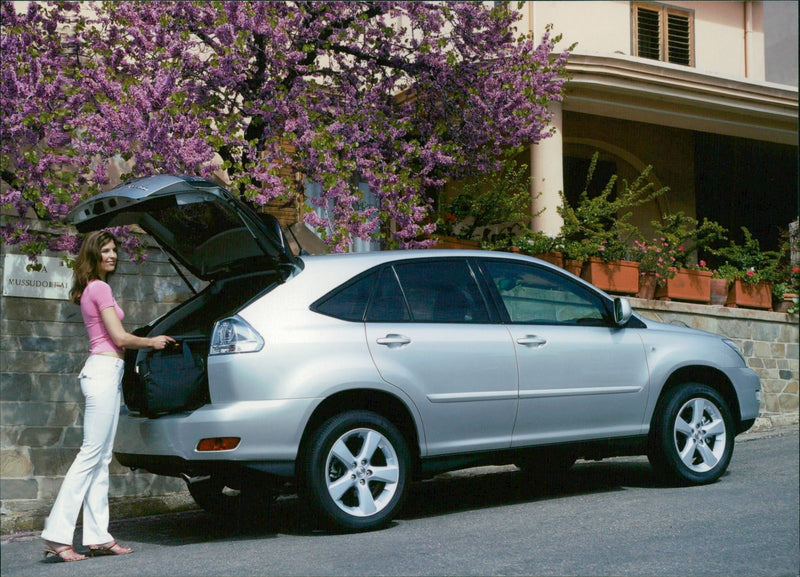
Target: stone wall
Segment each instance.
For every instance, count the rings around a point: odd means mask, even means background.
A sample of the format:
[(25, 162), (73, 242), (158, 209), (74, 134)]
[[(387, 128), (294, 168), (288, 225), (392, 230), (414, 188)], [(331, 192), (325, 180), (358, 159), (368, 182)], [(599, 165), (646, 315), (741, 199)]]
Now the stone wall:
[(662, 322), (682, 324), (694, 328), (726, 336), (738, 345), (748, 364), (761, 378), (761, 412), (756, 427), (798, 423), (798, 407), (799, 335), (797, 315), (744, 309), (650, 300), (630, 299), (635, 310), (645, 317)]
[[(65, 301), (4, 296), (0, 302), (0, 408), (0, 494), (2, 498), (2, 533), (41, 529), (63, 478), (82, 442), (82, 397), (76, 377), (87, 355), (87, 341), (78, 306)], [(634, 307), (646, 317), (667, 322), (675, 322), (729, 336), (743, 351), (750, 365), (762, 378), (762, 412), (757, 428), (797, 423), (798, 405), (798, 318), (783, 314), (678, 303), (631, 299)], [(126, 313), (124, 324), (130, 330), (149, 322), (189, 296), (190, 291), (161, 253), (151, 252), (147, 261), (139, 265), (121, 261), (111, 283), (120, 304)], [(152, 513), (192, 506), (182, 481), (128, 470), (113, 462), (110, 492), (113, 517)], [(10, 248), (0, 244), (0, 268), (5, 251)]]
[[(63, 300), (3, 296), (0, 302), (0, 495), (2, 499), (2, 533), (21, 530), (40, 529), (63, 479), (82, 442), (83, 399), (77, 376), (88, 354), (88, 341), (79, 306)], [(122, 254), (116, 274), (109, 278), (116, 298), (125, 312), (124, 325), (129, 331), (146, 324), (168, 311), (192, 293), (161, 251), (151, 251), (143, 264), (130, 264)], [(146, 510), (148, 499), (156, 501), (156, 507), (172, 506), (176, 499), (167, 497), (185, 490), (185, 483), (176, 479), (132, 472), (113, 461), (111, 468), (111, 484), (112, 508), (128, 508), (136, 501)], [(4, 265), (6, 252), (13, 252), (13, 248), (0, 243), (0, 275)]]

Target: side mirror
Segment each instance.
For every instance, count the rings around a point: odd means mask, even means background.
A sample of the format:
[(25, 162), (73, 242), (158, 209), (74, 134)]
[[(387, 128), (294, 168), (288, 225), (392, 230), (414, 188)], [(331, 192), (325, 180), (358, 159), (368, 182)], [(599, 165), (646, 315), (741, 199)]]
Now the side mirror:
[(614, 322), (616, 326), (621, 327), (625, 326), (629, 321), (632, 315), (632, 308), (628, 300), (620, 297), (616, 297), (613, 302), (614, 310)]

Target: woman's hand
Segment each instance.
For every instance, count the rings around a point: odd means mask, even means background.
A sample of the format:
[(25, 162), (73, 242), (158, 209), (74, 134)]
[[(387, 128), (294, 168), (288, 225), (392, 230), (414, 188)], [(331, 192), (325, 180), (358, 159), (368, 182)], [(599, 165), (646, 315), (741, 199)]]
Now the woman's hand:
[(155, 337), (150, 338), (151, 343), (150, 347), (156, 350), (162, 350), (166, 348), (170, 344), (176, 342), (174, 338), (164, 335), (160, 335)]
[(150, 348), (158, 350), (162, 350), (170, 344), (176, 342), (174, 338), (165, 335), (161, 335), (154, 337), (141, 337), (130, 334), (124, 328), (113, 307), (107, 307), (101, 311), (101, 316), (107, 331), (111, 337), (115, 345), (120, 348), (141, 349)]

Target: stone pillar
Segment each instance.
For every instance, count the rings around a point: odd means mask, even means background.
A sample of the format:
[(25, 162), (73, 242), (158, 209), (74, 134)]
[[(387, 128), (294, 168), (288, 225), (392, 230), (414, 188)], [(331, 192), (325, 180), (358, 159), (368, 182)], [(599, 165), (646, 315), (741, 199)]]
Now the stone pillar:
[(553, 116), (551, 124), (555, 131), (551, 136), (530, 147), (531, 185), (533, 215), (545, 208), (539, 216), (534, 216), (532, 220), (532, 230), (544, 232), (550, 236), (554, 237), (558, 235), (563, 224), (563, 220), (556, 210), (561, 203), (560, 192), (564, 189), (563, 170), (563, 139), (562, 102), (551, 102), (549, 109)]

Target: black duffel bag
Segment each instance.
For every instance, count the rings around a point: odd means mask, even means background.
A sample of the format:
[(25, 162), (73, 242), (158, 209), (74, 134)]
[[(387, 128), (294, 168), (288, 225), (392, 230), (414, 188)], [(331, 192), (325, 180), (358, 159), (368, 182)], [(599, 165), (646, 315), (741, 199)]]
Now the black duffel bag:
[(193, 353), (188, 343), (184, 342), (160, 351), (152, 351), (138, 365), (138, 373), (144, 392), (139, 399), (139, 411), (145, 415), (151, 417), (174, 412), (189, 410), (205, 404), (208, 400), (204, 353)]

